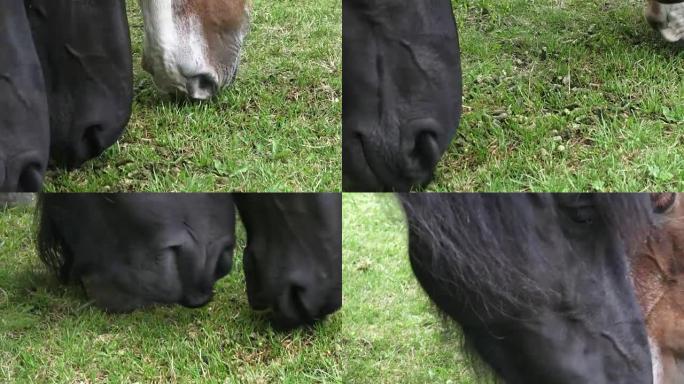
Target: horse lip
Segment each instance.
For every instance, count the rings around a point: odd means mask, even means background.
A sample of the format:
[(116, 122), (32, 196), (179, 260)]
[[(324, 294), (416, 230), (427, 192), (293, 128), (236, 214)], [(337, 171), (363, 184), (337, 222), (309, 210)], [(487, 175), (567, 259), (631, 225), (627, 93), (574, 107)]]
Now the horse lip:
[(183, 296), (179, 303), (183, 306), (189, 308), (199, 308), (204, 306), (208, 304), (213, 298), (213, 292), (211, 291), (208, 293), (185, 295)]
[[(366, 187), (359, 190), (370, 191), (374, 190), (376, 191), (384, 189), (384, 185), (369, 162), (368, 157), (361, 135), (355, 135), (353, 140), (357, 141), (362, 150), (358, 152), (362, 157), (361, 162), (355, 164), (362, 164), (360, 167), (355, 165), (352, 167), (357, 169), (361, 168), (360, 172), (362, 173), (361, 180), (362, 180), (359, 184), (358, 178), (354, 178), (350, 183), (355, 185), (362, 184), (366, 186)], [(353, 187), (352, 186), (351, 190), (358, 189)]]
[[(298, 295), (292, 295), (292, 297), (286, 291), (280, 295), (277, 301), (272, 307), (273, 323), (275, 328), (283, 330), (287, 330), (302, 326), (311, 326), (317, 319), (317, 317), (312, 315), (310, 310)], [(287, 301), (292, 298), (292, 305), (287, 305)], [(284, 311), (285, 307), (288, 310)]]
[(363, 156), (364, 156), (363, 160), (374, 179), (375, 184), (372, 189), (383, 191), (398, 191), (396, 192), (408, 191), (412, 183), (408, 180), (406, 180), (402, 177), (392, 177), (390, 172), (383, 166), (379, 162), (375, 161), (377, 157), (368, 152), (368, 148), (365, 146), (361, 135), (357, 135), (357, 139), (361, 147)]

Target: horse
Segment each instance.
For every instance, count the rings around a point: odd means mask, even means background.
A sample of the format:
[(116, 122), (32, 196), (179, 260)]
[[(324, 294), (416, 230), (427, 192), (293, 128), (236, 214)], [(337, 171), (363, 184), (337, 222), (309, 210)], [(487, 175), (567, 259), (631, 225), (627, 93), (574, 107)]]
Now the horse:
[(31, 36), (30, 27), (23, 4), (19, 1), (9, 1), (4, 3), (0, 18), (0, 44), (5, 52), (0, 57), (0, 131), (0, 192), (9, 191), (36, 191), (41, 188), (44, 174), (48, 162), (49, 144), (49, 126), (47, 101), (45, 97), (45, 85), (38, 57)]
[(435, 167), (454, 135), (460, 121), (462, 82), (457, 29), (450, 1), (425, 1), (395, 2), (343, 0), (343, 190), (348, 191), (404, 191), (413, 186), (427, 184), (431, 179)]
[(399, 194), (408, 224), (410, 265), (421, 286), (438, 309), (461, 326), (466, 345), (506, 383), (652, 383), (652, 368), (648, 337), (642, 313), (629, 276), (629, 251), (639, 244), (645, 231), (654, 223), (648, 196), (644, 194), (437, 194)]
[(246, 228), (247, 242), (243, 261), (249, 303), (255, 310), (269, 310), (272, 324), (280, 330), (312, 325), (341, 307), (341, 198), (339, 194), (125, 194), (41, 194), (38, 200), (36, 245), (40, 259), (62, 283), (80, 283), (95, 306), (112, 313), (123, 313), (158, 304), (177, 304), (192, 308), (200, 307), (212, 300), (214, 283), (230, 272), (235, 241), (235, 205)]
[(684, 42), (684, 1), (680, 0), (648, 0), (645, 9), (645, 17), (649, 24), (655, 29), (659, 31), (664, 39), (670, 42), (676, 42), (680, 41)]
[[(124, 0), (106, 0), (95, 3), (63, 0), (23, 0), (10, 0), (3, 11), (1, 42), (5, 42), (9, 54), (0, 61), (0, 104), (8, 115), (0, 124), (0, 191), (39, 191), (49, 162), (54, 166), (72, 169), (99, 155), (118, 140), (130, 118), (133, 98), (133, 78), (131, 45)], [(247, 0), (138, 0), (143, 14), (145, 28), (143, 68), (152, 74), (159, 89), (168, 93), (184, 93), (194, 99), (205, 99), (214, 95), (219, 89), (232, 83), (237, 72), (241, 47), (249, 28), (250, 5)]]
[(0, 16), (0, 39), (7, 52), (0, 60), (0, 104), (3, 114), (0, 124), (0, 191), (14, 192), (19, 191), (35, 192), (41, 190), (44, 174), (49, 163), (58, 167), (74, 168), (97, 156), (119, 138), (131, 114), (132, 96), (132, 58), (124, 0), (106, 0), (99, 3), (45, 0), (7, 0)]
[(648, 233), (647, 238), (635, 253), (631, 265), (632, 276), (639, 301), (646, 321), (646, 326), (650, 337), (654, 384), (675, 384), (684, 382), (684, 205), (682, 201), (684, 195), (664, 193), (654, 195), (653, 201), (658, 223)]
[(144, 19), (143, 68), (152, 75), (158, 88), (165, 93), (188, 95), (192, 99), (207, 99), (215, 95), (219, 89), (232, 83), (238, 70), (241, 47), (249, 29), (250, 15), (250, 3), (246, 0), (138, 0)]
[[(49, 161), (55, 166), (72, 169), (97, 156), (117, 141), (130, 119), (133, 96), (132, 53), (124, 0), (104, 0), (96, 3), (46, 0), (23, 0), (10, 0), (3, 13), (3, 40), (12, 54), (0, 61), (2, 77), (0, 104), (9, 114), (0, 124), (0, 191), (37, 191), (41, 189), (43, 177)], [(194, 99), (206, 99), (233, 81), (237, 72), (241, 47), (249, 27), (250, 5), (247, 0), (140, 0), (145, 30), (143, 68), (152, 74), (159, 89), (168, 93), (184, 93)]]
[[(404, 2), (376, 0), (343, 0), (343, 191), (406, 191), (414, 187), (423, 187), (431, 181), (436, 166), (456, 133), (462, 111), (462, 81), (458, 35), (451, 0), (439, 0)], [(680, 0), (647, 0), (646, 5), (646, 18), (668, 41), (684, 40), (684, 2)]]
[(105, 0), (94, 2), (63, 0), (24, 0), (28, 20), (31, 26), (33, 39), (40, 61), (45, 82), (50, 124), (50, 157), (54, 165), (60, 167), (75, 168), (100, 154), (120, 137), (131, 115), (133, 91), (132, 53), (124, 0)]

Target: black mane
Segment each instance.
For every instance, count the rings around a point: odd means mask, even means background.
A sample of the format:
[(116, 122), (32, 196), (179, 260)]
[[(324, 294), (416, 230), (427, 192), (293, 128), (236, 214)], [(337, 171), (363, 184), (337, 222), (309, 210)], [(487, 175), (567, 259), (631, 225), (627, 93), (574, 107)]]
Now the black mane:
[[(423, 253), (428, 252), (431, 256), (430, 260), (412, 260), (420, 263), (442, 285), (449, 288), (450, 295), (456, 295), (470, 305), (475, 312), (499, 313), (509, 316), (523, 312), (532, 313), (546, 302), (552, 302), (557, 293), (538, 286), (528, 272), (525, 264), (513, 257), (500, 257), (502, 255), (539, 253), (537, 235), (544, 230), (533, 215), (532, 205), (540, 205), (549, 212), (551, 222), (558, 219), (559, 211), (552, 194), (525, 195), (521, 194), (400, 194), (399, 198), (407, 215), (409, 227), (416, 239), (425, 239), (418, 244)], [(591, 196), (596, 209), (606, 228), (621, 238), (628, 249), (637, 243), (651, 222), (650, 207), (647, 196), (632, 194), (596, 194)], [(540, 257), (534, 260), (544, 260)]]
[(54, 222), (54, 217), (58, 217), (60, 209), (53, 204), (46, 204), (46, 196), (43, 194), (39, 194), (34, 219), (34, 228), (36, 228), (36, 236), (35, 241), (38, 255), (43, 264), (48, 267), (49, 271), (55, 275), (61, 283), (68, 283), (71, 279), (71, 271), (73, 264), (73, 257), (67, 246), (64, 242), (60, 233), (58, 224)]

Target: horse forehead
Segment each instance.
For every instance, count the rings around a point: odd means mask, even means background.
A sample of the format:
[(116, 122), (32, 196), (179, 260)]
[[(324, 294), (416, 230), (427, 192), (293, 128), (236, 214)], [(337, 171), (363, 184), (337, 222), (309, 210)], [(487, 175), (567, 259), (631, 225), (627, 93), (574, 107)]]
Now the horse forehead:
[(177, 16), (184, 19), (195, 17), (199, 18), (205, 26), (210, 25), (216, 28), (231, 28), (238, 27), (243, 21), (246, 16), (248, 4), (246, 0), (176, 0), (174, 3), (174, 10)]

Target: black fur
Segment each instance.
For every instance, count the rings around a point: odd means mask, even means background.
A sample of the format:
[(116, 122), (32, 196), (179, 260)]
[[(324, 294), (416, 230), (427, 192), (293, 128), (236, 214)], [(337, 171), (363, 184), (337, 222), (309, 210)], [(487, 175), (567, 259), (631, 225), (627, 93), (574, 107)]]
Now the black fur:
[[(561, 383), (582, 382), (606, 383), (610, 382), (647, 383), (651, 374), (650, 359), (643, 320), (628, 278), (627, 251), (651, 223), (649, 199), (647, 195), (601, 194), (404, 194), (399, 197), (408, 218), (410, 260), (415, 274), (430, 297), (440, 309), (462, 326), (466, 340), (500, 377), (511, 383), (547, 382)], [(591, 353), (581, 352), (591, 348)]]
[(95, 304), (108, 311), (125, 312), (155, 304), (179, 304), (191, 307), (204, 306), (213, 296), (213, 284), (231, 270), (234, 241), (235, 200), (246, 228), (248, 245), (245, 250), (244, 263), (250, 304), (256, 309), (271, 311), (274, 326), (288, 328), (311, 324), (338, 310), (341, 304), (341, 196), (334, 194), (126, 194), (45, 194), (40, 196), (36, 216), (36, 242), (39, 258), (63, 283), (81, 283)]

